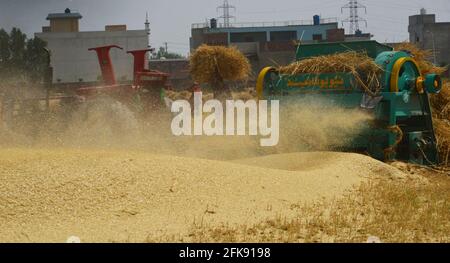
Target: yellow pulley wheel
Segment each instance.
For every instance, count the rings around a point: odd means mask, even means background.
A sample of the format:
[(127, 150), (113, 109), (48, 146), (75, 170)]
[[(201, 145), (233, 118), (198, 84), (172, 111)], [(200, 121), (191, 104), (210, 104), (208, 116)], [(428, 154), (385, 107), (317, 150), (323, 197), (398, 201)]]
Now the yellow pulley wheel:
[(414, 59), (410, 57), (402, 57), (396, 61), (391, 72), (390, 83), (390, 91), (393, 92), (399, 92), (399, 81), (401, 73), (403, 67), (408, 63), (412, 64), (416, 72), (415, 71), (416, 76), (411, 76), (416, 78), (416, 86), (417, 90), (420, 94), (424, 92), (424, 79), (421, 73), (420, 67)]
[(416, 81), (416, 87), (419, 94), (423, 94), (425, 90), (425, 78), (421, 76), (419, 76)]
[(256, 88), (258, 99), (263, 99), (264, 93), (264, 88), (266, 81), (266, 76), (271, 73), (274, 72), (276, 72), (276, 69), (272, 67), (266, 67), (262, 69), (258, 76), (256, 84)]

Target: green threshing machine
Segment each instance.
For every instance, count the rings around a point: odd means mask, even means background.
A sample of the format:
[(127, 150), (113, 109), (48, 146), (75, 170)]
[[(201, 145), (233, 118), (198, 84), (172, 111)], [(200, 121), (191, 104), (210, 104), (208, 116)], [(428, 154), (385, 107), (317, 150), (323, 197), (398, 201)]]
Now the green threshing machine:
[(406, 51), (395, 51), (390, 47), (374, 41), (360, 41), (356, 42), (304, 44), (298, 46), (296, 57), (298, 61), (316, 56), (327, 55), (350, 51), (365, 52), (382, 69), (376, 94), (370, 92), (359, 84), (354, 74), (345, 72), (313, 74), (309, 73), (292, 75), (279, 73), (275, 68), (270, 67), (264, 68), (258, 76), (257, 85), (259, 99), (280, 100), (280, 104), (295, 102), (299, 98), (304, 97), (310, 99), (317, 98), (345, 108), (362, 108), (373, 114), (374, 121), (368, 122), (365, 131), (352, 141), (351, 150), (367, 153), (375, 158), (386, 161), (397, 159), (419, 164), (426, 164), (431, 165), (438, 162), (438, 156), (432, 120), (432, 114), (429, 99), (429, 94), (439, 92), (442, 87), (442, 82), (440, 76), (434, 74), (422, 75), (418, 64), (412, 55)]

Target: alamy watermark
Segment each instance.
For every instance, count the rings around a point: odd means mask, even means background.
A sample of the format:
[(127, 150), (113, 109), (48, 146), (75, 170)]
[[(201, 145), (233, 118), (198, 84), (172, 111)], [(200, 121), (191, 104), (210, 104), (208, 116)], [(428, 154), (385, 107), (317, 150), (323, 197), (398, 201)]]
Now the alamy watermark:
[[(218, 100), (209, 100), (203, 103), (202, 92), (194, 92), (193, 110), (189, 101), (185, 100), (174, 101), (171, 106), (172, 113), (179, 113), (173, 119), (171, 125), (172, 133), (176, 136), (199, 136), (203, 135), (210, 136), (242, 136), (246, 135), (253, 136), (261, 136), (260, 145), (265, 147), (276, 146), (279, 141), (279, 100), (274, 100), (270, 101), (270, 106), (268, 100), (249, 100), (245, 102), (241, 100), (227, 100), (224, 105)], [(205, 118), (203, 114), (209, 114)], [(267, 113), (270, 109), (270, 115)]]

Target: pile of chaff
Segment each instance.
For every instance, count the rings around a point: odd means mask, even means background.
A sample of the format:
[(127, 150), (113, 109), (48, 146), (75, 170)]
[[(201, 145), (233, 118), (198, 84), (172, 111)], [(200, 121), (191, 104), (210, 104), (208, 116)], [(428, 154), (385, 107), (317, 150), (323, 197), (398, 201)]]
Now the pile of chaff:
[(433, 108), (433, 115), (435, 131), (438, 143), (438, 148), (441, 158), (442, 164), (446, 166), (450, 166), (450, 82), (446, 82), (443, 87), (440, 93), (435, 95), (431, 96), (431, 104)]
[(381, 84), (379, 79), (383, 70), (378, 66), (372, 58), (368, 57), (365, 53), (361, 53), (353, 51), (338, 53), (336, 54), (313, 57), (292, 63), (292, 64), (285, 66), (279, 68), (280, 73), (293, 75), (300, 74), (311, 74), (334, 73), (341, 73), (341, 72), (353, 74), (360, 87), (364, 89), (370, 95), (375, 96), (380, 92)]
[(406, 51), (412, 55), (418, 64), (421, 70), (422, 74), (426, 75), (432, 73), (439, 74), (439, 75), (447, 71), (449, 69), (445, 67), (440, 67), (432, 63), (431, 60), (433, 57), (433, 52), (429, 50), (425, 50), (421, 49), (417, 46), (414, 44), (406, 42), (398, 44), (393, 47), (397, 51)]
[[(194, 52), (190, 58), (190, 71), (194, 80), (201, 83), (207, 83), (213, 85), (222, 85), (224, 81), (235, 81), (247, 79), (251, 71), (251, 67), (249, 62), (245, 55), (236, 48), (234, 47), (214, 46), (202, 45)], [(212, 87), (216, 89), (221, 87)]]

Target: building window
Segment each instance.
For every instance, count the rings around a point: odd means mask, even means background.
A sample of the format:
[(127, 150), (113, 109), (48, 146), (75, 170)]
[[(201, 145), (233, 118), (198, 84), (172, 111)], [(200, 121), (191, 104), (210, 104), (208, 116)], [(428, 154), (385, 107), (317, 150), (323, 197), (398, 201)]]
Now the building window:
[(322, 41), (322, 34), (313, 34), (313, 40), (316, 41)]
[(240, 32), (238, 33), (230, 33), (230, 42), (233, 43), (252, 42), (266, 42), (267, 40), (267, 33), (265, 32)]
[(244, 40), (245, 38), (245, 42), (254, 42), (254, 38), (252, 37), (245, 37)]
[(295, 31), (274, 31), (270, 32), (270, 41), (289, 41), (296, 40), (297, 38), (297, 32)]

